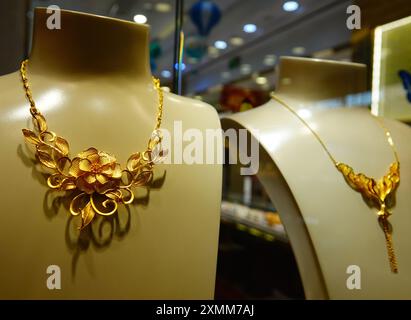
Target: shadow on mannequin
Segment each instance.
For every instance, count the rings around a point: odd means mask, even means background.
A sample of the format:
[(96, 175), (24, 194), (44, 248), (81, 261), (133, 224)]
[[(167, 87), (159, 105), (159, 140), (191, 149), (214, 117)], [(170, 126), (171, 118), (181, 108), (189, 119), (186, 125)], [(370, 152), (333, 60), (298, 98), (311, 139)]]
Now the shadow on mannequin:
[[(81, 254), (85, 253), (90, 249), (97, 251), (103, 251), (109, 248), (114, 238), (120, 241), (126, 237), (130, 230), (132, 213), (136, 215), (138, 206), (147, 207), (150, 201), (150, 191), (161, 189), (166, 179), (166, 169), (161, 176), (154, 177), (150, 184), (139, 189), (145, 189), (145, 194), (141, 196), (136, 196), (131, 207), (126, 205), (119, 207), (116, 214), (109, 216), (97, 216), (95, 220), (84, 228), (80, 233), (78, 219), (80, 218), (70, 215), (68, 218), (65, 229), (65, 236), (66, 246), (68, 250), (72, 255), (71, 270), (71, 277), (73, 282), (75, 281), (77, 265)], [(64, 207), (63, 212), (69, 212), (71, 199), (79, 192), (73, 191), (54, 191), (49, 189), (45, 193), (43, 200), (43, 210), (46, 217), (49, 220), (56, 218), (61, 211), (61, 207)], [(42, 185), (47, 188), (47, 178), (49, 174), (45, 173), (37, 161), (30, 154), (30, 148), (25, 145), (25, 151), (23, 145), (19, 144), (17, 150), (18, 157), (20, 158), (26, 167), (32, 168), (32, 177)]]

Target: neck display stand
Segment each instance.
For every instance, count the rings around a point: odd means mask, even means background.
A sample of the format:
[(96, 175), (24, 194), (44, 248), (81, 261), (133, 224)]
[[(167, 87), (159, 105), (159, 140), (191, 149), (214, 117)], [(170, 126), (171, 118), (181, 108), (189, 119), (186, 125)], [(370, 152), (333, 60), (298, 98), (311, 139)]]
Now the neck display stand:
[[(289, 111), (273, 99), (264, 105), (249, 111), (230, 115), (222, 120), (223, 128), (245, 129), (259, 141), (260, 148), (258, 177), (279, 213), (288, 235), (298, 266), (307, 299), (411, 299), (411, 239), (409, 232), (411, 225), (411, 216), (408, 209), (411, 205), (411, 143), (411, 129), (403, 123), (384, 119), (385, 126), (390, 130), (398, 151), (401, 167), (401, 182), (396, 194), (396, 202), (390, 220), (393, 230), (392, 236), (399, 269), (399, 274), (391, 274), (384, 235), (377, 218), (377, 209), (367, 206), (359, 193), (351, 189), (312, 133)], [(336, 159), (353, 167), (357, 173), (361, 172), (378, 180), (385, 175), (394, 157), (383, 130), (373, 118), (367, 108), (325, 107), (325, 105), (350, 95), (366, 92), (366, 70), (364, 65), (302, 58), (285, 58), (281, 58), (276, 95), (298, 112), (310, 125), (321, 138)]]
[[(80, 222), (70, 216), (64, 194), (50, 192), (38, 165), (25, 145), (21, 130), (30, 126), (29, 104), (25, 97), (19, 72), (0, 77), (1, 98), (0, 102), (2, 154), (0, 165), (2, 169), (0, 228), (0, 259), (2, 266), (0, 277), (0, 299), (212, 299), (214, 294), (220, 210), (222, 165), (159, 164), (155, 168), (155, 182), (150, 189), (141, 189), (136, 192), (136, 200), (126, 211), (123, 207), (115, 217), (100, 220), (81, 233), (76, 228)], [(68, 140), (74, 155), (92, 146), (115, 155), (118, 161), (124, 165), (132, 152), (144, 150), (156, 119), (158, 100), (152, 82), (149, 64), (148, 26), (113, 19), (61, 10), (61, 29), (47, 29), (47, 9), (35, 9), (33, 47), (29, 58), (28, 77), (38, 109), (46, 116), (50, 127)], [(205, 129), (220, 129), (220, 122), (215, 109), (205, 103), (164, 92), (164, 107), (162, 127), (171, 133), (171, 146), (181, 140), (174, 131), (175, 121), (184, 129), (194, 128), (205, 134)], [(56, 266), (59, 271), (59, 289), (49, 285), (50, 276), (55, 276)], [(178, 150), (169, 148), (169, 157), (178, 156)]]

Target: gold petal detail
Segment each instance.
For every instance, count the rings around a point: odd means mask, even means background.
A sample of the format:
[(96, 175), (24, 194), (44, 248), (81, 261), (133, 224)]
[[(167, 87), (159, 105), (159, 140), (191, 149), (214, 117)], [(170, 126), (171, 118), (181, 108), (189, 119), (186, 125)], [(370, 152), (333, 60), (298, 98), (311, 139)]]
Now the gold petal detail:
[(86, 158), (91, 155), (93, 154), (97, 154), (98, 152), (98, 150), (92, 147), (91, 147), (86, 150), (78, 154), (78, 157), (81, 158)]
[(114, 162), (110, 159), (111, 158), (105, 155), (100, 153), (99, 156), (99, 157), (98, 161), (100, 166), (104, 166), (111, 163), (112, 162)]
[(94, 193), (95, 190), (94, 189), (92, 186), (93, 185), (88, 184), (82, 177), (78, 178), (77, 177), (76, 184), (77, 188), (78, 188), (82, 191), (88, 194), (90, 194)]
[(115, 163), (109, 163), (111, 164), (107, 164), (101, 167), (100, 170), (101, 173), (106, 175), (108, 176), (112, 176), (114, 169), (116, 165)]
[(100, 158), (100, 157), (98, 153), (94, 153), (96, 154), (92, 154), (88, 156), (87, 155), (87, 159), (93, 164), (97, 164), (97, 166)]
[(102, 184), (106, 184), (109, 180), (105, 175), (101, 174), (96, 174), (96, 178), (99, 183)]
[(115, 162), (117, 161), (115, 157), (108, 153), (103, 151), (101, 151), (98, 153), (101, 158), (105, 158), (106, 159), (110, 162)]
[(72, 161), (69, 171), (70, 176), (72, 176), (77, 178), (81, 173), (81, 171), (79, 167), (80, 162), (80, 158), (74, 158)]
[(86, 172), (90, 172), (92, 167), (92, 162), (90, 160), (86, 159), (81, 159), (79, 163), (79, 169), (82, 171)]
[(122, 172), (120, 164), (116, 164), (115, 168), (112, 174), (112, 177), (115, 179), (120, 179), (122, 175)]
[(92, 173), (90, 174), (88, 174), (84, 175), (84, 179), (88, 184), (92, 184), (96, 182), (96, 175)]

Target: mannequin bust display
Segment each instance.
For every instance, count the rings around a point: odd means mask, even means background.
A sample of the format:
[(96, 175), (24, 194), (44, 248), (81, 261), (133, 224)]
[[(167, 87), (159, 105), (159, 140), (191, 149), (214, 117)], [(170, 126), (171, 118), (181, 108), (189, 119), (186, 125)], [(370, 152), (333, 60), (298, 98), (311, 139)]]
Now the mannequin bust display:
[[(232, 115), (222, 121), (223, 128), (246, 128), (250, 132), (259, 131), (258, 137), (261, 150), (258, 176), (279, 213), (288, 235), (298, 264), (307, 299), (411, 299), (411, 254), (411, 239), (408, 232), (411, 226), (411, 218), (409, 214), (411, 185), (411, 144), (411, 131), (409, 127), (399, 122), (384, 119), (384, 124), (390, 130), (398, 152), (401, 165), (401, 181), (396, 193), (396, 202), (389, 220), (393, 228), (393, 244), (398, 263), (399, 273), (391, 273), (383, 231), (378, 224), (377, 209), (367, 206), (360, 194), (349, 186), (314, 136), (299, 119), (275, 100), (271, 100), (264, 105), (249, 111)], [(280, 61), (276, 95), (301, 115), (319, 136), (336, 159), (353, 167), (356, 172), (378, 179), (386, 174), (390, 165), (395, 159), (383, 130), (373, 118), (367, 108), (348, 108), (344, 107), (326, 108), (318, 107), (318, 103), (366, 91), (366, 69), (364, 65), (302, 58), (283, 57)], [(353, 267), (360, 280), (360, 290), (350, 287)]]
[[(25, 145), (21, 129), (30, 127), (31, 118), (19, 71), (0, 78), (1, 98), (0, 102), (2, 154), (3, 182), (0, 187), (2, 210), (0, 217), (0, 259), (2, 263), (0, 275), (0, 299), (7, 299), (195, 299), (212, 299), (214, 294), (219, 225), (222, 165), (159, 164), (155, 166), (155, 182), (150, 190), (140, 189), (136, 191), (136, 201), (128, 206), (129, 210), (120, 209), (117, 217), (102, 223), (102, 231), (80, 233), (71, 224), (71, 218), (63, 197), (59, 198), (49, 189)], [(158, 97), (153, 85), (149, 64), (147, 26), (109, 18), (61, 10), (61, 29), (49, 30), (46, 25), (48, 15), (45, 9), (35, 9), (33, 47), (29, 58), (28, 79), (38, 108), (46, 118), (50, 129), (69, 141), (72, 156), (90, 147), (113, 154), (123, 167), (131, 153), (144, 150), (155, 124), (158, 105)], [(195, 128), (201, 131), (220, 128), (219, 118), (214, 108), (204, 103), (164, 92), (163, 128), (173, 133), (173, 121), (181, 121), (183, 129)], [(59, 266), (61, 274), (61, 290), (50, 290), (47, 285), (48, 269), (50, 265)]]

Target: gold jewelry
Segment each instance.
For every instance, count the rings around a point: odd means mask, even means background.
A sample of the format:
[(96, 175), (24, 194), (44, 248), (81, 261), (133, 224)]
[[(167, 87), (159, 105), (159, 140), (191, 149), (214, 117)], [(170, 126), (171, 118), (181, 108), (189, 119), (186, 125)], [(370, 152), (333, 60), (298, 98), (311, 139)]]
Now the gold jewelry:
[(390, 165), (388, 173), (382, 178), (378, 180), (368, 177), (362, 173), (356, 174), (352, 168), (346, 164), (336, 161), (320, 137), (302, 117), (287, 104), (275, 95), (270, 96), (278, 102), (300, 120), (311, 132), (320, 144), (337, 169), (342, 173), (349, 186), (361, 194), (367, 203), (379, 208), (378, 214), (378, 220), (384, 232), (387, 250), (391, 271), (398, 274), (398, 266), (393, 246), (392, 235), (392, 229), (388, 219), (391, 214), (388, 209), (393, 206), (392, 199), (399, 184), (400, 180), (400, 164), (398, 155), (390, 132), (378, 117), (373, 116), (385, 132), (387, 140), (393, 151), (395, 161)]
[(24, 60), (21, 65), (20, 71), (26, 95), (30, 105), (30, 110), (35, 130), (22, 129), (26, 142), (34, 145), (36, 157), (43, 167), (48, 168), (51, 173), (48, 177), (47, 184), (51, 189), (63, 191), (73, 191), (73, 197), (70, 204), (70, 211), (73, 216), (81, 215), (81, 230), (91, 223), (96, 215), (109, 216), (117, 212), (119, 202), (125, 205), (131, 204), (134, 200), (134, 194), (131, 187), (145, 186), (149, 185), (153, 178), (153, 168), (155, 164), (161, 161), (166, 152), (162, 148), (162, 135), (160, 129), (163, 111), (163, 93), (158, 79), (153, 78), (153, 83), (158, 95), (158, 109), (155, 126), (145, 151), (133, 153), (129, 158), (126, 165), (126, 169), (122, 169), (115, 157), (105, 152), (92, 147), (80, 153), (73, 160), (69, 156), (69, 145), (67, 141), (53, 132), (48, 130), (46, 119), (36, 107), (28, 81), (27, 74), (27, 68), (28, 60)]

